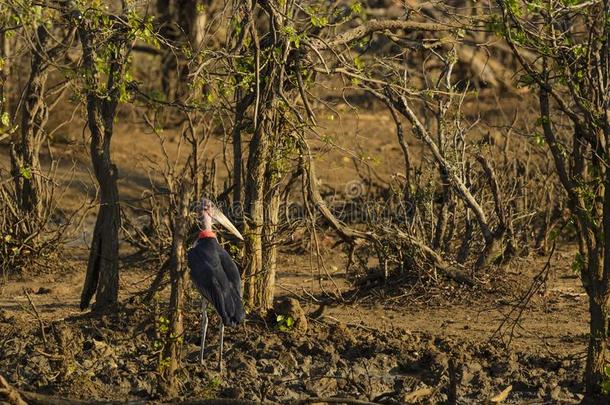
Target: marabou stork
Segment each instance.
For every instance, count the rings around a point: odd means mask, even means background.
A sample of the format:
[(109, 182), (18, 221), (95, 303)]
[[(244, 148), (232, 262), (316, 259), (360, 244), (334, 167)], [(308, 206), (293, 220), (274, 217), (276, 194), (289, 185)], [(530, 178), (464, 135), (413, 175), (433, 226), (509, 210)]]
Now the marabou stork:
[(208, 303), (212, 304), (221, 318), (222, 322), (220, 333), (220, 349), (218, 369), (222, 370), (222, 358), (224, 331), (224, 326), (236, 326), (246, 317), (242, 301), (242, 291), (240, 275), (235, 263), (227, 252), (220, 246), (212, 229), (212, 224), (217, 223), (223, 226), (237, 237), (243, 241), (243, 237), (235, 227), (213, 203), (204, 198), (202, 206), (203, 222), (203, 228), (200, 232), (198, 239), (187, 254), (191, 279), (202, 296), (202, 312), (200, 362), (203, 365), (203, 356), (208, 320), (206, 311)]

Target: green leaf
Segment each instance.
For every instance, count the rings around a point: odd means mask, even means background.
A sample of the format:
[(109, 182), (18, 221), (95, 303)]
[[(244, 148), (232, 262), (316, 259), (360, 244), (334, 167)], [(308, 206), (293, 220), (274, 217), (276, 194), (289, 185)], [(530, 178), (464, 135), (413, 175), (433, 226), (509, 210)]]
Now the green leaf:
[(350, 9), (353, 14), (361, 14), (362, 12), (362, 5), (358, 0), (350, 5)]
[(20, 169), (20, 175), (24, 178), (29, 180), (32, 177), (31, 168), (25, 166), (21, 168)]
[(519, 78), (519, 82), (525, 86), (530, 86), (535, 84), (536, 83), (534, 78), (532, 75), (528, 74), (524, 74)]
[(290, 328), (292, 327), (294, 323), (294, 319), (290, 316), (289, 315), (286, 319), (286, 325), (289, 329)]
[(8, 127), (10, 124), (10, 117), (8, 113), (6, 112), (5, 112), (1, 115), (0, 120), (1, 123), (4, 127)]
[(547, 124), (551, 123), (550, 122), (549, 118), (546, 116), (541, 116), (536, 119), (535, 123), (537, 126), (541, 126)]
[(311, 23), (314, 27), (321, 28), (325, 27), (328, 23), (328, 18), (324, 16), (320, 16), (312, 15), (310, 18)]
[(541, 133), (537, 131), (535, 131), (533, 135), (533, 139), (534, 143), (538, 146), (543, 146), (545, 143), (545, 139)]
[(277, 323), (281, 323), (284, 319), (285, 318), (284, 315), (277, 315), (276, 320)]
[(549, 232), (549, 237), (550, 241), (555, 241), (560, 234), (559, 230), (557, 229), (552, 229), (550, 233)]
[(354, 65), (356, 68), (357, 69), (361, 71), (365, 68), (365, 64), (364, 63), (359, 56), (356, 56), (354, 59)]
[(579, 253), (577, 253), (573, 261), (572, 266), (572, 271), (575, 273), (580, 273), (584, 267), (585, 264), (583, 256)]

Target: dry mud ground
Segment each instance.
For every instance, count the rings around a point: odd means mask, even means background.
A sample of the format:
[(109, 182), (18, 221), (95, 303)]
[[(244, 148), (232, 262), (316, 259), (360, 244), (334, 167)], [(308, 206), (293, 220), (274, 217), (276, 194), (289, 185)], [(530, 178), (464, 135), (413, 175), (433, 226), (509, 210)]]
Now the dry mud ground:
[[(570, 269), (574, 248), (563, 244), (554, 255), (546, 285), (531, 301), (518, 324), (495, 333), (503, 320), (543, 266), (547, 258), (536, 256), (520, 259), (489, 277), (490, 283), (471, 291), (450, 283), (425, 295), (406, 284), (394, 284), (390, 295), (382, 286), (354, 296), (345, 278), (343, 255), (327, 248), (322, 253), (333, 280), (312, 270), (310, 256), (281, 252), (277, 295), (297, 297), (307, 314), (315, 311), (322, 290), (342, 293), (345, 300), (332, 301), (319, 319), (309, 319), (307, 331), (280, 332), (273, 321), (250, 316), (246, 324), (226, 333), (223, 373), (217, 373), (218, 319), (212, 315), (205, 366), (198, 365), (199, 332), (199, 304), (193, 291), (187, 306), (184, 363), (181, 391), (184, 398), (223, 397), (284, 402), (295, 398), (341, 396), (388, 404), (417, 403), (440, 403), (448, 399), (450, 374), (455, 373), (458, 403), (482, 403), (513, 386), (504, 403), (579, 403), (587, 337), (587, 303), (584, 291)], [(159, 363), (157, 321), (165, 303), (163, 294), (159, 304), (142, 306), (132, 297), (150, 284), (156, 269), (123, 265), (121, 276), (121, 304), (113, 314), (99, 315), (78, 311), (78, 301), (86, 264), (86, 225), (81, 240), (74, 241), (63, 260), (53, 264), (54, 272), (14, 279), (0, 288), (0, 373), (19, 389), (82, 399), (158, 399), (157, 374)], [(137, 199), (148, 185), (151, 161), (162, 156), (152, 136), (122, 126), (113, 141), (114, 157), (120, 168), (122, 199)], [(380, 176), (392, 174), (401, 157), (391, 137), (374, 135), (393, 124), (388, 117), (377, 114), (335, 124), (330, 131), (352, 134), (339, 141), (380, 155), (390, 164), (375, 168)], [(67, 175), (74, 168), (74, 175), (64, 207), (76, 207), (86, 193), (90, 195), (89, 163), (78, 136), (70, 154), (62, 145), (54, 146), (54, 153), (63, 159), (62, 172)], [(334, 150), (318, 155), (321, 177), (337, 188), (355, 178), (350, 158)], [(219, 140), (210, 142), (210, 155), (221, 155)], [(0, 162), (6, 163), (7, 149), (0, 147)], [(176, 150), (176, 143), (167, 143), (170, 153)], [(511, 329), (513, 338), (506, 346)], [(94, 222), (91, 215), (85, 224)]]
[[(476, 299), (438, 299), (431, 304), (420, 301), (376, 297), (347, 304), (331, 304), (319, 320), (309, 319), (307, 331), (280, 332), (272, 321), (250, 317), (246, 325), (227, 331), (225, 342), (224, 372), (217, 373), (218, 319), (212, 315), (205, 366), (198, 365), (199, 332), (198, 301), (192, 298), (187, 306), (183, 385), (184, 397), (223, 397), (281, 401), (305, 397), (343, 396), (390, 404), (411, 403), (441, 403), (448, 398), (450, 361), (455, 363), (458, 403), (481, 403), (513, 385), (506, 403), (577, 403), (582, 397), (580, 380), (584, 367), (586, 335), (586, 300), (577, 281), (570, 274), (566, 252), (559, 252), (553, 262), (552, 275), (543, 294), (536, 296), (524, 314), (509, 348), (504, 344), (506, 337), (493, 335), (515, 298), (511, 293), (478, 292)], [(156, 326), (160, 309), (155, 305), (141, 306), (128, 298), (148, 285), (150, 273), (127, 268), (122, 274), (123, 302), (116, 313), (102, 316), (78, 312), (78, 300), (83, 272), (77, 264), (62, 274), (15, 282), (5, 287), (0, 298), (0, 372), (20, 389), (70, 397), (96, 399), (155, 398), (158, 393), (156, 375), (159, 362)], [(529, 274), (543, 263), (535, 258), (518, 266), (497, 282), (506, 285), (517, 283), (514, 290), (523, 290)], [(294, 270), (281, 276), (279, 291), (306, 286), (309, 273), (297, 275)], [(318, 307), (304, 298), (302, 302), (306, 312), (312, 313)], [(36, 314), (23, 289), (27, 290), (40, 318)], [(283, 257), (298, 265), (299, 257)]]

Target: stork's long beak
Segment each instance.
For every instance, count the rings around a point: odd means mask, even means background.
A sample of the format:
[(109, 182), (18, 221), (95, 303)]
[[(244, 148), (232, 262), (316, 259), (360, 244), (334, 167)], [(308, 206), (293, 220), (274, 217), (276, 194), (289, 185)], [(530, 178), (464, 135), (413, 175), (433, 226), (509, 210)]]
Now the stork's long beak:
[(210, 216), (218, 223), (224, 227), (228, 230), (234, 235), (238, 238), (243, 241), (244, 239), (242, 235), (226, 216), (218, 209), (215, 209), (210, 212)]

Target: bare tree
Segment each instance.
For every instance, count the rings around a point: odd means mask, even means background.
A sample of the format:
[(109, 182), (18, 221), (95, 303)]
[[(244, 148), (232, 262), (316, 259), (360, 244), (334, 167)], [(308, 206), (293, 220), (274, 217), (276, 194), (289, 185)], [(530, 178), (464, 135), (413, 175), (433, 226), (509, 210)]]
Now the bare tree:
[(171, 290), (169, 306), (168, 326), (162, 356), (162, 371), (161, 376), (165, 392), (172, 397), (177, 394), (178, 382), (178, 375), (181, 359), (181, 350), (183, 345), (184, 327), (183, 315), (184, 311), (184, 296), (187, 285), (187, 273), (185, 244), (189, 227), (190, 205), (193, 195), (193, 185), (191, 179), (187, 174), (189, 167), (188, 161), (177, 178), (171, 171), (166, 173), (166, 181), (170, 194), (169, 210), (172, 234), (172, 242), (168, 264)]
[[(246, 36), (250, 45), (250, 56), (244, 64), (248, 68), (237, 77), (249, 82), (243, 84), (244, 91), (238, 101), (233, 138), (234, 152), (234, 185), (239, 185), (240, 158), (241, 132), (244, 113), (251, 105), (253, 109), (251, 116), (253, 134), (249, 143), (244, 202), (246, 243), (245, 292), (251, 306), (268, 309), (272, 300), (275, 272), (275, 244), (272, 237), (277, 223), (277, 182), (272, 181), (277, 160), (286, 160), (286, 155), (277, 155), (278, 146), (286, 139), (296, 139), (309, 129), (316, 135), (315, 114), (308, 100), (308, 83), (303, 72), (345, 76), (350, 80), (368, 83), (360, 67), (351, 68), (358, 57), (351, 54), (358, 48), (357, 41), (376, 33), (389, 32), (394, 40), (400, 36), (395, 32), (402, 32), (406, 35), (427, 32), (440, 34), (454, 28), (450, 24), (423, 21), (375, 20), (360, 22), (354, 27), (347, 25), (358, 21), (358, 16), (339, 5), (315, 10), (301, 10), (292, 2), (279, 3), (266, 2), (245, 11), (238, 48)], [(384, 89), (377, 91), (393, 110), (413, 119), (412, 125), (419, 136), (426, 140), (448, 185), (452, 185), (475, 215), (485, 238), (486, 250), (479, 266), (483, 267), (496, 251), (496, 240), (502, 239), (503, 231), (494, 232), (480, 204), (471, 192), (464, 186), (462, 178), (454, 174), (454, 169), (414, 115), (409, 115), (410, 108), (403, 95), (393, 91), (407, 86), (388, 86), (390, 93), (384, 95)], [(439, 242), (447, 240), (445, 229), (447, 212), (438, 218)], [(370, 241), (382, 255), (384, 247), (377, 237)], [(389, 83), (386, 77), (375, 77), (370, 83)], [(257, 10), (264, 12), (264, 18), (255, 19)], [(356, 237), (350, 236), (345, 239), (351, 244)], [(235, 198), (240, 198), (239, 191), (234, 190)], [(405, 155), (406, 168), (410, 166)], [(388, 72), (380, 70), (380, 76)], [(297, 97), (301, 103), (292, 101)]]
[[(113, 22), (109, 37), (103, 40), (97, 36), (96, 15), (99, 11), (93, 9), (84, 14), (77, 12), (78, 36), (82, 45), (84, 82), (86, 98), (88, 125), (91, 135), (90, 152), (95, 175), (100, 188), (99, 194), (100, 204), (92, 239), (86, 278), (81, 297), (81, 308), (86, 308), (96, 293), (96, 309), (101, 310), (110, 306), (117, 302), (119, 285), (118, 256), (119, 244), (118, 235), (120, 223), (119, 193), (117, 183), (118, 169), (111, 159), (110, 148), (116, 111), (120, 100), (125, 94), (125, 83), (124, 70), (126, 66), (129, 50), (129, 43), (126, 36), (127, 28), (116, 16), (108, 16)], [(105, 80), (98, 67), (98, 58), (102, 58), (108, 72)]]
[(40, 149), (46, 138), (45, 126), (48, 118), (48, 108), (45, 98), (45, 88), (47, 80), (49, 67), (57, 57), (59, 53), (69, 47), (74, 35), (74, 29), (67, 33), (61, 42), (53, 47), (48, 46), (51, 27), (47, 24), (41, 24), (34, 31), (28, 39), (31, 44), (31, 68), (24, 95), (24, 103), (21, 112), (20, 138), (16, 144), (11, 144), (11, 163), (17, 198), (21, 210), (41, 216), (44, 210), (40, 195), (40, 190), (45, 184), (39, 157)]
[[(261, 6), (254, 4), (252, 8), (248, 5), (241, 6), (244, 25), (236, 47), (244, 61), (236, 74), (243, 91), (237, 92), (237, 111), (233, 129), (234, 163), (234, 184), (237, 189), (241, 183), (241, 133), (246, 109), (251, 106), (253, 110), (251, 118), (253, 132), (248, 146), (247, 167), (244, 186), (245, 246), (245, 296), (249, 306), (264, 312), (272, 308), (273, 303), (277, 254), (276, 233), (279, 211), (279, 186), (285, 169), (277, 163), (284, 158), (282, 144), (292, 131), (286, 123), (287, 117), (280, 104), (288, 103), (284, 88), (288, 82), (290, 66), (294, 64), (294, 46), (282, 32), (290, 23), (296, 11), (295, 2), (278, 3), (272, 2)], [(266, 18), (258, 24), (255, 17), (260, 6)], [(244, 38), (249, 39), (250, 49), (246, 52), (242, 52)], [(234, 191), (235, 202), (239, 203), (241, 192)], [(259, 38), (265, 38), (264, 45)], [(248, 54), (255, 55), (251, 59)]]
[(538, 7), (531, 8), (527, 2), (497, 1), (502, 18), (495, 20), (495, 28), (506, 40), (525, 71), (521, 81), (535, 89), (539, 96), (540, 125), (545, 142), (553, 157), (556, 173), (567, 195), (568, 206), (574, 218), (578, 236), (579, 250), (573, 265), (579, 272), (582, 283), (589, 298), (590, 330), (585, 379), (586, 394), (590, 396), (599, 394), (604, 376), (604, 368), (608, 363), (607, 350), (610, 334), (608, 323), (610, 299), (610, 173), (608, 166), (610, 151), (610, 26), (606, 23), (610, 18), (610, 1), (592, 1), (583, 6), (571, 3), (565, 5), (543, 0)]

